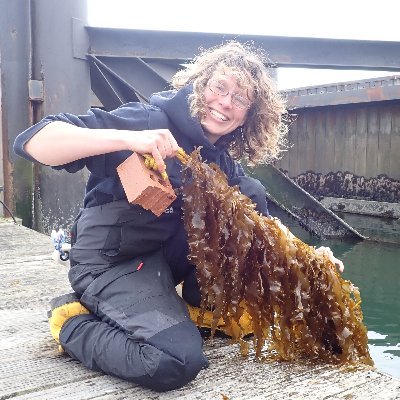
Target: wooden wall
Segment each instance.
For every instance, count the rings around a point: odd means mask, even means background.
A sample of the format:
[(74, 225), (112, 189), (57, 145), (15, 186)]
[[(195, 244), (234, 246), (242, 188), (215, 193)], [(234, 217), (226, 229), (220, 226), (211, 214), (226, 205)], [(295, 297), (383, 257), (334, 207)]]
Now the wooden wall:
[(290, 129), (289, 136), (290, 149), (278, 163), (277, 167), (287, 171), (290, 177), (295, 177), (308, 171), (325, 175), (331, 172), (347, 171), (355, 175), (367, 178), (371, 178), (383, 175), (396, 181), (400, 180), (400, 100), (378, 102), (298, 109), (293, 112), (298, 115)]

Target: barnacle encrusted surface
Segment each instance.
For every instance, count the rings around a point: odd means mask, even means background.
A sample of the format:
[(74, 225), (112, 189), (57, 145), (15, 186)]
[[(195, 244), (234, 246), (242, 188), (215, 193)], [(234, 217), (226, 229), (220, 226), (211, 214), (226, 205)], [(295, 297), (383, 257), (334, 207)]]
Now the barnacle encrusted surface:
[[(331, 261), (291, 234), (278, 220), (260, 215), (251, 200), (239, 192), (238, 188), (228, 186), (225, 174), (215, 165), (202, 163), (196, 150), (191, 156), (185, 168), (184, 203), (184, 222), (188, 235), (191, 261), (196, 267), (202, 298), (201, 310), (213, 310), (213, 332), (221, 316), (227, 326), (237, 325), (242, 314), (246, 311), (250, 314), (254, 337), (255, 352), (259, 358), (265, 345), (282, 360), (291, 360), (303, 358), (324, 360), (330, 362), (374, 365), (367, 347), (367, 334), (360, 305), (361, 301), (359, 290), (349, 281), (342, 278)], [(241, 343), (241, 334), (232, 339)]]

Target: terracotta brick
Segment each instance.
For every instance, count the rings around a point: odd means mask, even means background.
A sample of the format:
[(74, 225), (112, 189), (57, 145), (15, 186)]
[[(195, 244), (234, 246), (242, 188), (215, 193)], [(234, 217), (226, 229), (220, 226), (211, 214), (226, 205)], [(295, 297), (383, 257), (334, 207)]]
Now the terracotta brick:
[(144, 158), (138, 154), (134, 153), (116, 168), (128, 200), (132, 204), (137, 204), (148, 210), (152, 211), (155, 215), (160, 216), (176, 198), (175, 193), (169, 181), (164, 181), (161, 177), (159, 173), (148, 169), (144, 163)]

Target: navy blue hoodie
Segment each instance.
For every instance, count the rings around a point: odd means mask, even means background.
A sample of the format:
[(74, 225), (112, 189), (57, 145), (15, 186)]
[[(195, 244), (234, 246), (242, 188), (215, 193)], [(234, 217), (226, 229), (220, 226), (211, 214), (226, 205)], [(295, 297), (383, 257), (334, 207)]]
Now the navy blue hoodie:
[[(16, 139), (14, 145), (15, 153), (26, 159), (37, 162), (23, 150), (26, 142), (47, 124), (53, 121), (63, 121), (77, 126), (91, 128), (106, 128), (130, 130), (144, 130), (162, 128), (169, 128), (180, 146), (188, 153), (201, 146), (201, 155), (204, 161), (216, 163), (227, 174), (230, 185), (239, 185), (241, 192), (251, 198), (257, 205), (257, 210), (263, 214), (268, 215), (265, 190), (259, 181), (246, 176), (240, 164), (233, 161), (225, 147), (218, 145), (218, 140), (214, 146), (206, 137), (199, 121), (190, 115), (188, 101), (188, 97), (192, 92), (192, 86), (188, 85), (182, 89), (162, 92), (152, 95), (149, 105), (138, 103), (128, 103), (110, 112), (99, 109), (92, 109), (85, 115), (77, 116), (65, 113), (49, 116), (20, 134)], [(86, 158), (52, 168), (59, 170), (63, 169), (72, 173), (87, 167), (90, 173), (86, 188), (84, 207), (91, 207), (126, 198), (120, 181), (115, 168), (133, 152), (127, 151), (120, 151)], [(167, 172), (173, 187), (177, 188), (181, 186), (181, 164), (175, 159), (166, 159)], [(174, 205), (180, 215), (181, 199), (178, 197)]]

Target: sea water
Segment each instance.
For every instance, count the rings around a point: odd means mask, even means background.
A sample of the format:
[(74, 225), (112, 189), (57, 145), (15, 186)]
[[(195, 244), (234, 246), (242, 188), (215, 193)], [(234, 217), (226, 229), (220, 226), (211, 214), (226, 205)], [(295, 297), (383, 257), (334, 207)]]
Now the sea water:
[(336, 257), (343, 261), (345, 267), (342, 278), (349, 280), (360, 289), (362, 302), (361, 306), (368, 331), (369, 347), (371, 356), (377, 369), (400, 379), (400, 245), (388, 243), (365, 240), (358, 241), (337, 239), (321, 240), (312, 237), (297, 227), (288, 225), (292, 232), (306, 243), (317, 247), (321, 245), (330, 247)]
[(364, 321), (367, 327), (370, 353), (378, 369), (400, 379), (400, 245), (379, 242), (367, 241), (352, 242), (335, 240), (329, 240), (321, 242), (332, 249), (336, 257), (341, 259), (345, 266), (343, 277), (349, 280), (360, 289), (362, 301), (361, 307), (364, 315)]

